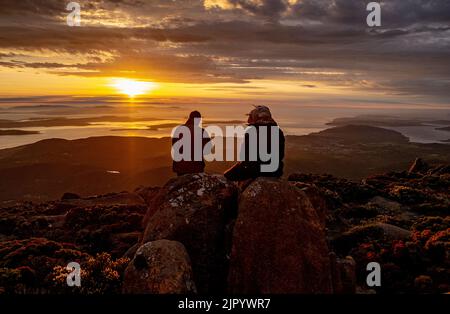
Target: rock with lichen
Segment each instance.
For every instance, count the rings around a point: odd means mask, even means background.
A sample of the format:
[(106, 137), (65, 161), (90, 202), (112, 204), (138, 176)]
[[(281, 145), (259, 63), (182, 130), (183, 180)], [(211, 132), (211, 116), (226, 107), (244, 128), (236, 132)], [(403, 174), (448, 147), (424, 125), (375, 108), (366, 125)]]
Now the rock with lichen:
[(180, 242), (165, 240), (159, 240), (151, 242), (147, 242), (138, 249), (133, 259), (127, 267), (124, 274), (123, 293), (130, 294), (182, 294), (195, 293), (196, 289), (193, 277), (190, 259), (184, 246)]
[(230, 182), (222, 176), (201, 173), (186, 175), (172, 179), (159, 191), (150, 204), (147, 214), (144, 219), (145, 229), (141, 243), (163, 239), (178, 241), (184, 245), (191, 259), (196, 284), (199, 292), (208, 293), (224, 291), (227, 265), (226, 255), (229, 248), (226, 247), (226, 226), (236, 213), (237, 189), (234, 184)]
[(310, 200), (306, 192), (285, 180), (265, 178), (259, 178), (250, 184), (240, 197), (239, 210), (233, 233), (233, 239), (228, 280), (228, 289), (230, 293), (246, 294), (273, 293), (332, 293), (333, 289), (329, 251), (326, 240), (325, 225), (320, 213)]

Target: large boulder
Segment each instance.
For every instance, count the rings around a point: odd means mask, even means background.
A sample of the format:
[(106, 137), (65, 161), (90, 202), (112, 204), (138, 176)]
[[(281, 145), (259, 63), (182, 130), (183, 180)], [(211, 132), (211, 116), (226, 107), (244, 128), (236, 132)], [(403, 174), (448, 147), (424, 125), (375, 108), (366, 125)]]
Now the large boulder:
[(195, 293), (196, 290), (193, 278), (190, 260), (185, 248), (181, 243), (175, 241), (163, 240), (146, 243), (139, 248), (134, 257), (125, 270), (123, 286), (123, 292), (130, 294), (178, 294)]
[(239, 204), (239, 213), (234, 227), (232, 248), (229, 267), (228, 286), (230, 293), (249, 293), (253, 294), (268, 293), (333, 293), (331, 268), (328, 247), (327, 247), (324, 222), (321, 216), (312, 204), (306, 193), (293, 184), (283, 180), (264, 178), (258, 178), (245, 190), (241, 196)]
[(224, 291), (226, 283), (227, 267), (228, 262), (226, 256), (230, 249), (226, 245), (226, 227), (236, 215), (237, 205), (237, 187), (222, 176), (201, 173), (181, 176), (170, 180), (157, 194), (151, 201), (147, 214), (144, 220), (145, 228), (142, 243), (163, 239), (178, 241), (184, 244), (191, 259), (196, 284), (200, 293), (219, 293)]

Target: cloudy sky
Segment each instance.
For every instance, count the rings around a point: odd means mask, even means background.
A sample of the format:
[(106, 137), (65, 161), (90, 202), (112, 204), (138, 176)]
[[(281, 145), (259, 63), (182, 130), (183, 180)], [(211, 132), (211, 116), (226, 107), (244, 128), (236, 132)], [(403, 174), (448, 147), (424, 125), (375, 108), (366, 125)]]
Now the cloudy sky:
[(0, 98), (56, 95), (113, 97), (121, 92), (112, 82), (125, 78), (153, 83), (145, 98), (183, 98), (240, 99), (244, 101), (279, 101), (324, 106), (354, 105), (359, 106), (450, 107), (450, 0), (382, 0), (382, 27), (368, 27), (366, 6), (370, 1), (356, 0), (78, 0), (81, 7), (81, 27), (69, 27), (66, 22), (68, 0), (0, 0)]

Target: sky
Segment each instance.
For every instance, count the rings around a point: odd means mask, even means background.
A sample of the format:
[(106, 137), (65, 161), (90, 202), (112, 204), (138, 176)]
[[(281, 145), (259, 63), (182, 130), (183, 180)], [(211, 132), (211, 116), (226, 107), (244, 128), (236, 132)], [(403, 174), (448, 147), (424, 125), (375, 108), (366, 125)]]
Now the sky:
[(366, 6), (370, 1), (354, 0), (78, 0), (81, 7), (81, 26), (68, 27), (66, 6), (71, 1), (59, 0), (0, 0), (0, 102), (19, 101), (38, 103), (44, 98), (70, 101), (78, 97), (93, 97), (107, 101), (125, 93), (114, 82), (126, 79), (147, 82), (152, 86), (141, 97), (146, 100), (157, 99), (208, 99), (253, 102), (282, 102), (315, 106), (344, 106), (418, 108), (450, 108), (450, 0), (399, 0), (381, 1), (381, 27), (368, 27)]

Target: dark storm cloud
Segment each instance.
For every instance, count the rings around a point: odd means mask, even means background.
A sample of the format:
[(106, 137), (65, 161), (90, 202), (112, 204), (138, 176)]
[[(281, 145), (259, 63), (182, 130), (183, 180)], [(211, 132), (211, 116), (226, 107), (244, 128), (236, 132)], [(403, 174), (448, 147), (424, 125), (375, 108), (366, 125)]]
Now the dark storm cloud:
[(0, 61), (0, 66), (2, 66), (10, 68), (24, 68), (45, 69), (66, 68), (79, 68), (84, 65), (80, 64), (67, 64), (51, 62), (26, 62), (14, 60), (10, 60), (12, 61)]
[(229, 3), (235, 7), (238, 7), (253, 14), (265, 16), (270, 17), (278, 17), (287, 10), (288, 6), (288, 2), (285, 0), (262, 0), (258, 1), (238, 0), (228, 0)]
[[(57, 16), (66, 13), (66, 7), (72, 0), (2, 0), (0, 8), (0, 16), (15, 15), (35, 15), (36, 17), (41, 16)], [(142, 6), (145, 1), (137, 0), (80, 0), (74, 1), (80, 4), (83, 9), (88, 10), (113, 7), (130, 6)]]
[(65, 8), (68, 2), (59, 0), (19, 0), (21, 1), (13, 0), (2, 0), (0, 7), (0, 16), (17, 15), (27, 15), (32, 14), (38, 16), (51, 16), (60, 14)]
[(446, 98), (447, 102), (450, 97), (450, 79), (435, 79), (432, 77), (422, 77), (424, 78), (397, 80), (389, 80), (380, 83), (383, 90), (390, 90), (393, 94), (402, 95), (415, 95), (419, 90), (422, 95), (433, 96), (439, 95)]
[[(87, 97), (66, 95), (62, 95), (54, 96), (49, 95), (47, 96), (32, 96), (10, 97), (0, 97), (0, 103), (4, 103), (8, 104), (15, 103), (34, 103), (39, 102), (39, 103), (60, 105), (63, 104), (85, 104), (108, 103), (122, 103), (124, 100), (123, 96), (116, 96), (112, 95), (106, 96), (94, 96)], [(51, 108), (48, 106), (43, 105), (42, 107), (47, 108)]]
[[(393, 25), (404, 25), (416, 23), (431, 22), (446, 22), (450, 21), (450, 1), (446, 0), (391, 0), (389, 1), (378, 1), (382, 6), (382, 19), (385, 23)], [(350, 24), (361, 24), (367, 4), (371, 1), (361, 0), (302, 0), (291, 6), (291, 13), (296, 16), (307, 19)]]
[[(215, 9), (205, 9), (203, 0), (147, 0), (108, 0), (80, 1), (87, 21), (83, 27), (70, 28), (64, 24), (65, 6), (68, 1), (46, 0), (3, 0), (0, 9), (0, 66), (11, 68), (28, 68), (44, 70), (62, 75), (97, 76), (118, 76), (126, 72), (133, 77), (175, 82), (247, 82), (253, 79), (284, 79), (298, 81), (300, 86), (313, 88), (312, 81), (335, 86), (354, 86), (365, 90), (379, 89), (388, 93), (431, 96), (447, 101), (449, 95), (450, 59), (450, 0), (400, 0), (382, 1), (382, 28), (368, 28), (366, 24), (366, 0), (300, 0), (296, 2), (284, 0), (224, 0), (210, 1)], [(14, 49), (33, 52), (49, 49), (57, 53), (90, 54), (89, 62), (74, 61), (70, 63), (55, 60), (37, 61), (22, 55)], [(127, 14), (133, 18), (121, 20), (123, 26), (93, 26), (88, 22), (101, 22), (102, 14), (109, 9)], [(94, 59), (94, 55), (108, 53), (110, 57)]]
[(44, 27), (0, 26), (0, 48), (50, 49), (59, 50), (77, 51), (94, 50), (129, 50), (131, 47), (127, 43), (133, 42), (133, 40), (147, 40), (161, 42), (168, 41), (176, 43), (202, 42), (212, 39), (206, 34), (198, 29), (184, 28), (178, 29), (138, 28), (89, 27), (78, 27), (70, 28), (63, 25), (53, 26)]

